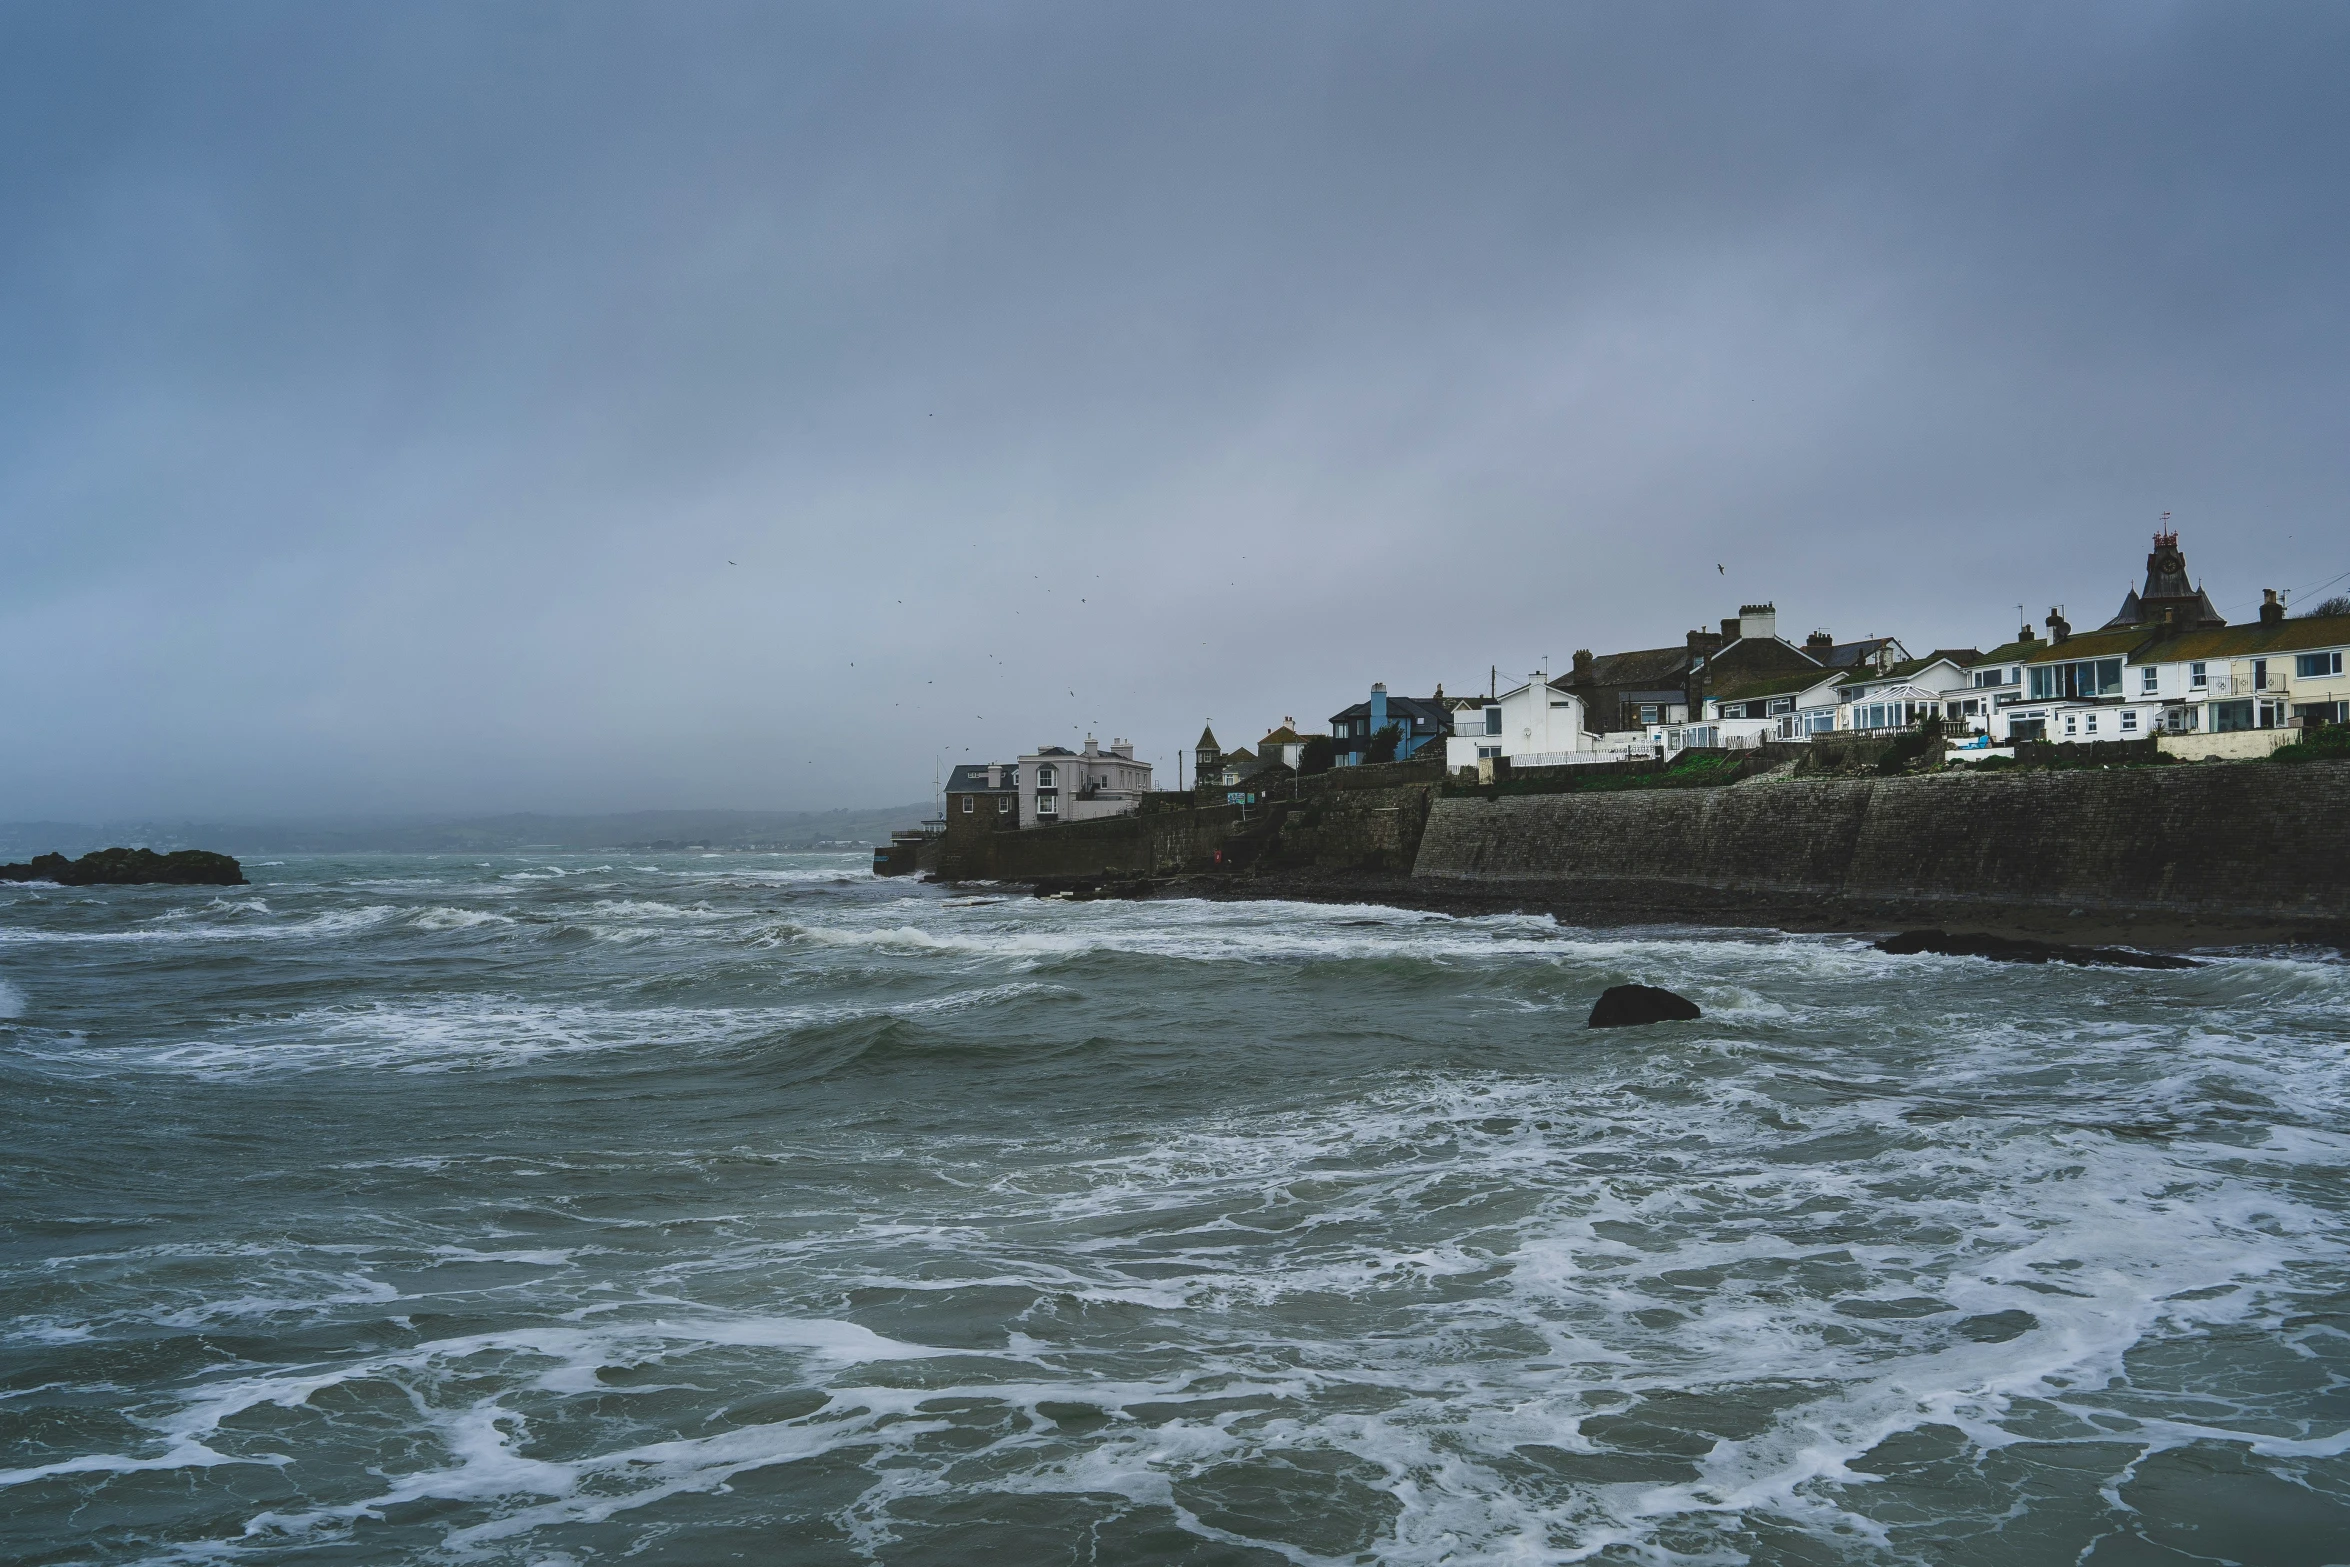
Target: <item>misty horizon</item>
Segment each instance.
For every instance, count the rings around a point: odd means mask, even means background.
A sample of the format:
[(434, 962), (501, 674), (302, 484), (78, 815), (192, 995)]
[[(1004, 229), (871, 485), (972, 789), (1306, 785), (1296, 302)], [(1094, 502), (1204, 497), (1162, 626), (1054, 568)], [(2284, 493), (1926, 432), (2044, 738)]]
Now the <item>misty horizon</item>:
[(1470, 691), (1594, 651), (1660, 646), (1765, 600), (1785, 631), (1986, 648), (2061, 603), (2080, 626), (2113, 612), (2165, 512), (2220, 609), (2247, 619), (2265, 587), (2307, 594), (2344, 573), (2346, 121), (2336, 75), (2350, 13), (2314, 7), (1600, 9), (1511, 7), (1148, 11), (411, 6), (379, 11), (0, 4), (0, 501), (5, 819), (72, 820), (867, 808), (924, 797), (952, 764), (1128, 735), (1165, 782), (1204, 722), (1240, 745), (1290, 716), (1313, 729), (1368, 689)]

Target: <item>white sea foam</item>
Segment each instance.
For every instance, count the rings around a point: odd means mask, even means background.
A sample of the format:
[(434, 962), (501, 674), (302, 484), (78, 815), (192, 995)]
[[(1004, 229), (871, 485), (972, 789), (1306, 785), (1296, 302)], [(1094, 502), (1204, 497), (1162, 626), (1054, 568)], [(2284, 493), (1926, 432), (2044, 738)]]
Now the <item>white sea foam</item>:
[(786, 1006), (721, 1008), (552, 1006), (511, 997), (444, 996), (410, 1003), (314, 1009), (264, 1023), (234, 1025), (206, 1038), (164, 1045), (51, 1048), (23, 1047), (25, 1056), (82, 1074), (130, 1069), (229, 1079), (267, 1073), (354, 1070), (421, 1072), (516, 1067), (571, 1055), (659, 1047), (688, 1051), (734, 1044), (772, 1034), (869, 1018), (938, 1016), (996, 1004), (1055, 988), (1038, 982), (1011, 982), (886, 1003), (835, 1002)]
[(409, 921), (419, 929), (438, 931), (472, 929), (493, 925), (511, 925), (517, 922), (512, 916), (482, 910), (448, 906), (434, 906), (417, 912)]
[(11, 1019), (23, 1016), (27, 1006), (25, 995), (16, 985), (4, 978), (0, 978), (0, 1019)]

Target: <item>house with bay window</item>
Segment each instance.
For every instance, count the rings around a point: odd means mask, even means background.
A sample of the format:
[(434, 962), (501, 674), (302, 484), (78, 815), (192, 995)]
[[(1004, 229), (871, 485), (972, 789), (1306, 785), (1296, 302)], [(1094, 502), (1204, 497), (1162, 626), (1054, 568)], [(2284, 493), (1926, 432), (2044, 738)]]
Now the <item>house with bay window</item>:
[(1058, 746), (1045, 746), (1019, 757), (1012, 782), (1017, 791), (1017, 822), (1023, 828), (1047, 827), (1068, 821), (1088, 820), (1134, 812), (1151, 786), (1152, 764), (1134, 758), (1132, 741), (1116, 738), (1106, 751), (1089, 735), (1081, 752)]
[(2143, 626), (2102, 630), (2075, 636), (2061, 614), (2048, 616), (2050, 636), (2018, 661), (2022, 677), (2012, 700), (2004, 698), (1993, 719), (1993, 737), (2008, 743), (2037, 740), (2073, 742), (2145, 738), (2152, 730), (2157, 708), (2145, 696), (2145, 677), (2136, 656), (2158, 638), (2154, 628)]

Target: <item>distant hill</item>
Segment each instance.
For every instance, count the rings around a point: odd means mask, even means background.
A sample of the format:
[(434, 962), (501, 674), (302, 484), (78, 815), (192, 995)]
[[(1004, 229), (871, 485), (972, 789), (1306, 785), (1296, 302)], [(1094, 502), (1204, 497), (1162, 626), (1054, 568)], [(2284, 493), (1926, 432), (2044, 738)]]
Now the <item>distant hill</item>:
[(481, 817), (338, 817), (269, 822), (131, 821), (93, 823), (0, 822), (0, 860), (54, 851), (74, 855), (105, 847), (200, 848), (229, 854), (370, 852), (470, 852), (724, 849), (775, 850), (865, 846), (885, 840), (893, 829), (913, 826), (936, 809), (925, 802), (889, 808), (824, 812), (646, 811), (601, 815), (516, 814)]

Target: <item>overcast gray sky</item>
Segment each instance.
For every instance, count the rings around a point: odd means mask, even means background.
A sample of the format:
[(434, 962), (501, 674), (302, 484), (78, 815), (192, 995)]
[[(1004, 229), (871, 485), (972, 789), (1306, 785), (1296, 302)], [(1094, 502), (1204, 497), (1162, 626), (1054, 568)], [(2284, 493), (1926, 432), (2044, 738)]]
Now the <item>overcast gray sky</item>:
[(1210, 717), (1230, 745), (1291, 714), (1315, 726), (1368, 687), (1463, 690), (1572, 653), (1671, 643), (1751, 599), (1776, 600), (1784, 628), (1988, 647), (2058, 601), (2090, 624), (2112, 613), (2164, 510), (2223, 609), (2349, 572), (2350, 6), (1322, 5), (121, 4), (0, 0), (0, 816), (836, 805), (919, 799), (935, 765), (1117, 733), (1162, 762)]

